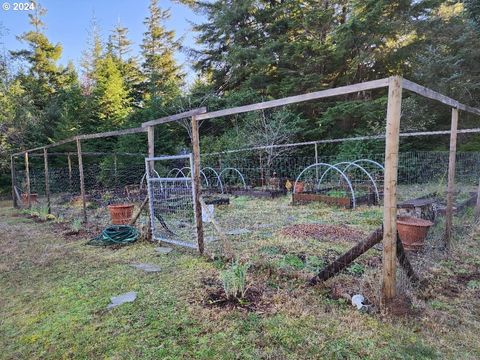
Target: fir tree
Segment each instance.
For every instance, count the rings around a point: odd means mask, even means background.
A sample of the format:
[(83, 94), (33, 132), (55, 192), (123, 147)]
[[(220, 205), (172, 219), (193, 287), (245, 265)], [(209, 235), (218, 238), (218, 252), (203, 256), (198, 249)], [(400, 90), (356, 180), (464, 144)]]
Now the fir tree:
[(159, 99), (163, 102), (176, 96), (180, 93), (180, 88), (183, 83), (184, 74), (181, 71), (174, 58), (175, 51), (179, 50), (180, 45), (175, 39), (175, 32), (166, 29), (164, 22), (170, 17), (169, 11), (161, 9), (158, 4), (158, 0), (151, 0), (149, 7), (150, 15), (144, 20), (147, 30), (144, 34), (143, 42), (141, 46), (144, 60), (142, 65), (144, 73), (147, 79), (147, 90), (150, 96), (155, 100)]

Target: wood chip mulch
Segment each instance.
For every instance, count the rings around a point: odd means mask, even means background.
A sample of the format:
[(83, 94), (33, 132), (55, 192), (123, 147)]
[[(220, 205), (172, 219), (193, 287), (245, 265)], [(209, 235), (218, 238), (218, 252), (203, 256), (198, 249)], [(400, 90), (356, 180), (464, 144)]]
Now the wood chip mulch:
[(295, 238), (311, 238), (320, 240), (341, 241), (351, 241), (355, 242), (365, 239), (366, 234), (361, 231), (352, 228), (346, 225), (339, 226), (335, 225), (317, 224), (299, 224), (286, 227), (281, 230), (281, 234), (287, 236)]

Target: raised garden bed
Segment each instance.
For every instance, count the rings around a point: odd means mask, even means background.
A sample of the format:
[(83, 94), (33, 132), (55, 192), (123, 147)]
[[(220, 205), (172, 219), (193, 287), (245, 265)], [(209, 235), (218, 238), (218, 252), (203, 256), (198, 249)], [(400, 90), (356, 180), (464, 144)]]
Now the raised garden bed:
[[(304, 193), (292, 193), (292, 204), (296, 205), (299, 204), (303, 204), (311, 202), (322, 202), (331, 205), (348, 208), (349, 209), (353, 208), (353, 199), (349, 196), (330, 195), (327, 193), (302, 192)], [(365, 204), (368, 205), (373, 205), (377, 203), (376, 201), (375, 194), (365, 194), (367, 195), (356, 196), (355, 199), (356, 206)]]
[(230, 200), (229, 198), (225, 196), (205, 195), (203, 198), (206, 205), (228, 205), (230, 204)]
[(286, 190), (279, 190), (257, 189), (228, 189), (227, 192), (235, 196), (246, 196), (262, 198), (275, 198), (286, 195)]

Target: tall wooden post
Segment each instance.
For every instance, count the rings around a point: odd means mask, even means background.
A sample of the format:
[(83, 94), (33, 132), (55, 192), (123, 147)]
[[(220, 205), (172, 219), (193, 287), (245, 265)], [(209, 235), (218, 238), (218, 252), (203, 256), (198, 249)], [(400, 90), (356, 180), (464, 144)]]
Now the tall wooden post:
[(67, 155), (68, 166), (69, 178), (69, 186), (71, 192), (72, 190), (72, 166), (71, 155), (69, 152)]
[(84, 176), (83, 161), (82, 154), (80, 138), (79, 140), (77, 137), (76, 142), (77, 146), (78, 164), (79, 169), (80, 187), (80, 191), (82, 200), (83, 212), (84, 223), (87, 223), (86, 199), (85, 190)]
[(396, 251), (397, 229), (397, 187), (399, 144), (399, 139), (402, 93), (402, 78), (398, 76), (389, 77), (387, 115), (386, 134), (385, 157), (384, 207), (383, 256), (382, 300), (382, 304), (385, 305), (396, 296)]
[(50, 215), (51, 211), (50, 192), (49, 179), (48, 158), (48, 152), (46, 148), (44, 148), (44, 158), (45, 178), (45, 192), (47, 200), (48, 215), (49, 213)]
[(445, 245), (448, 250), (450, 246), (452, 232), (453, 214), (454, 193), (455, 189), (455, 178), (456, 156), (457, 131), (458, 125), (458, 108), (452, 108), (451, 127), (450, 141), (449, 160), (448, 174), (447, 197), (446, 217), (445, 226)]
[(12, 154), (11, 159), (11, 175), (12, 191), (13, 208), (18, 208), (18, 204), (17, 200), (15, 184), (15, 168), (14, 157)]
[(201, 193), (200, 163), (200, 153), (199, 134), (198, 123), (194, 115), (191, 120), (192, 134), (192, 141), (193, 163), (193, 180), (194, 202), (195, 219), (197, 240), (198, 249), (201, 255), (204, 253), (204, 240), (201, 201), (200, 203)]
[[(315, 163), (317, 164), (319, 160), (318, 157), (318, 145), (319, 144), (315, 143)], [(316, 166), (316, 180), (318, 184), (319, 176), (319, 168), (320, 167)]]
[[(155, 155), (155, 148), (154, 131), (154, 127), (152, 126), (148, 126), (147, 129), (148, 149), (148, 157), (154, 157)], [(154, 168), (154, 164), (153, 162), (149, 162), (149, 169), (152, 175)]]
[(475, 209), (475, 214), (476, 218), (480, 217), (480, 180), (479, 183), (477, 190), (477, 197)]
[(31, 187), (30, 183), (29, 164), (29, 158), (28, 151), (26, 151), (25, 154), (25, 169), (26, 183), (27, 203), (27, 207), (30, 208), (31, 206)]

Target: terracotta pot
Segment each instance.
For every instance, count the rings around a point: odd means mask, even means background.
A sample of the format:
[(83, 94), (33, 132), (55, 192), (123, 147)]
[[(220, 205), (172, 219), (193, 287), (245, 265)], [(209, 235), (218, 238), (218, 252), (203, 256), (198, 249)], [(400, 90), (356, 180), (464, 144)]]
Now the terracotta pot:
[(134, 206), (133, 204), (119, 204), (115, 205), (109, 205), (108, 207), (111, 217), (113, 226), (114, 225), (125, 225), (129, 223), (131, 221), (133, 212)]
[[(30, 196), (30, 203), (37, 202), (38, 202), (38, 194), (36, 193), (31, 193)], [(22, 193), (22, 201), (24, 205), (28, 205), (28, 194), (26, 193)]]
[(296, 182), (294, 188), (294, 192), (297, 193), (303, 193), (304, 189), (304, 182), (302, 182), (298, 181), (300, 182)]
[(397, 218), (397, 229), (401, 240), (403, 245), (406, 250), (417, 250), (423, 247), (425, 238), (426, 238), (429, 228), (434, 224), (430, 221), (412, 217), (402, 216)]

